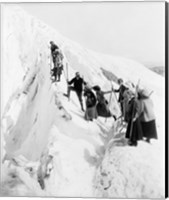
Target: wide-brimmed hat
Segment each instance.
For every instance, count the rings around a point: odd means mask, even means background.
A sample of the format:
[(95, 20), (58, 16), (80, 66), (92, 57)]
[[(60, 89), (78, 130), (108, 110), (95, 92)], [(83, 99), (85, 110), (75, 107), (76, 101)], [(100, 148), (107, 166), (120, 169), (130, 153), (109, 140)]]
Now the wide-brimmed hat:
[(126, 88), (128, 88), (131, 92), (132, 93), (134, 94), (136, 91), (136, 89), (134, 85), (131, 81), (126, 81), (128, 82), (124, 82), (126, 83), (124, 84)]
[(150, 89), (147, 87), (143, 85), (139, 85), (138, 87), (138, 91), (137, 91), (140, 98), (143, 98), (141, 97), (145, 98), (149, 97), (151, 93)]

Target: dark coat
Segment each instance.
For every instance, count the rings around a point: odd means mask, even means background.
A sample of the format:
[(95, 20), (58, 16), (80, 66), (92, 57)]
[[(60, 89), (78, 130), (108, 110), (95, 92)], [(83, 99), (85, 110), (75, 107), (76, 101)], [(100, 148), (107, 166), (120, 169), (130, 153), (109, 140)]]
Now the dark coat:
[(87, 108), (91, 108), (91, 107), (95, 106), (97, 101), (95, 96), (93, 92), (90, 90), (86, 90), (84, 91), (84, 95), (86, 98), (86, 106)]
[(124, 98), (123, 95), (124, 91), (128, 88), (126, 87), (122, 84), (119, 88), (119, 89), (113, 91), (118, 92), (119, 92), (119, 95), (118, 102), (122, 102)]
[(135, 142), (133, 141), (142, 140), (143, 138), (143, 132), (141, 124), (140, 119), (137, 114), (138, 114), (139, 106), (139, 105), (138, 101), (134, 98), (132, 98), (129, 103), (128, 106), (128, 124), (126, 132), (126, 138), (128, 138), (132, 141)]
[(108, 103), (104, 96), (104, 93), (101, 91), (97, 91), (96, 93), (98, 102), (96, 107), (98, 115), (98, 116), (107, 117), (111, 117), (112, 115), (108, 107)]
[(50, 48), (51, 48), (51, 50), (52, 56), (53, 54), (56, 49), (60, 49), (59, 48), (56, 44), (52, 44)]
[(71, 84), (69, 85), (73, 84), (74, 90), (78, 92), (82, 92), (83, 90), (83, 84), (85, 83), (83, 79), (81, 77), (77, 78), (76, 77), (74, 78), (70, 81), (68, 81), (68, 84)]

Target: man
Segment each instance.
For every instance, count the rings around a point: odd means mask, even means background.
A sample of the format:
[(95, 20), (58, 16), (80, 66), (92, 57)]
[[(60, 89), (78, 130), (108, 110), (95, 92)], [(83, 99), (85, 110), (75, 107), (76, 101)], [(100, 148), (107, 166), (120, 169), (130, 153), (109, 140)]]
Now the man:
[(51, 70), (52, 72), (52, 76), (54, 76), (54, 81), (60, 81), (60, 77), (62, 73), (63, 67), (62, 60), (63, 62), (63, 55), (60, 50), (58, 46), (52, 41), (50, 42), (51, 46), (51, 52), (54, 66), (52, 70)]
[[(67, 95), (68, 99), (70, 97), (70, 93), (71, 91), (75, 91), (79, 100), (81, 106), (81, 110), (84, 111), (83, 105), (82, 98), (83, 85), (87, 84), (86, 83), (80, 76), (79, 72), (77, 72), (76, 71), (75, 76), (71, 81), (68, 81), (69, 87), (68, 85), (68, 90)], [(69, 85), (73, 84), (73, 86), (71, 86)]]
[(126, 88), (128, 87), (124, 86), (123, 81), (120, 77), (118, 80), (119, 87), (120, 85), (119, 89), (113, 91), (115, 92), (119, 92), (119, 96), (118, 101), (120, 103), (122, 115), (124, 116), (123, 102), (124, 98), (123, 93), (124, 95), (124, 92), (128, 89)]
[(50, 41), (51, 48), (50, 46), (51, 50), (51, 51), (52, 57), (54, 52), (57, 48), (58, 49), (60, 48), (52, 41)]

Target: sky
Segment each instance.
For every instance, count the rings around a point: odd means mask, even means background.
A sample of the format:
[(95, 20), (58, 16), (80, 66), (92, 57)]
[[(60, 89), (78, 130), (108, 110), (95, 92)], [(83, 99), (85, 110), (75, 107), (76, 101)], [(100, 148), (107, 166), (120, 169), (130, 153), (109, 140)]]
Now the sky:
[(101, 53), (126, 57), (131, 58), (144, 64), (147, 66), (164, 66), (165, 52), (165, 13), (164, 2), (119, 2), (79, 3), (30, 3), (18, 4), (32, 15), (38, 17), (38, 18), (54, 28), (63, 35), (87, 48)]

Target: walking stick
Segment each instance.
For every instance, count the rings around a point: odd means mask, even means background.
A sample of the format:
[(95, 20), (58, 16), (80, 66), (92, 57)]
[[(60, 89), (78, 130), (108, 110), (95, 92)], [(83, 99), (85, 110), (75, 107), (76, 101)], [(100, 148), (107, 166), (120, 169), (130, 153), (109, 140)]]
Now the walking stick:
[(68, 63), (66, 63), (66, 71), (67, 75), (66, 73), (67, 81), (69, 80), (68, 71)]
[[(132, 112), (131, 121), (131, 125), (129, 134), (129, 138), (131, 138), (132, 134), (133, 126), (134, 120), (133, 122), (134, 115), (136, 104), (136, 103), (135, 101), (133, 107)], [(137, 94), (140, 81), (140, 80), (139, 78), (137, 85), (136, 86), (135, 97), (133, 98), (136, 98)]]
[(64, 76), (67, 83), (66, 71), (65, 73), (65, 68), (63, 68)]
[[(66, 63), (66, 77), (67, 81), (66, 79), (67, 83), (67, 94), (68, 96), (69, 84), (68, 85), (69, 78), (68, 67), (68, 63)], [(70, 102), (70, 96), (69, 94), (68, 99)]]

